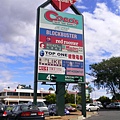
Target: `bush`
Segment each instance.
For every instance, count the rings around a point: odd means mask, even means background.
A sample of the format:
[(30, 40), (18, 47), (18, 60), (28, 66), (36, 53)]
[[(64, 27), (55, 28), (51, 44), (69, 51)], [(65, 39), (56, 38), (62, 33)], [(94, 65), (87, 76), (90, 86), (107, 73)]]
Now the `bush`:
[(73, 107), (76, 108), (76, 104), (69, 104)]

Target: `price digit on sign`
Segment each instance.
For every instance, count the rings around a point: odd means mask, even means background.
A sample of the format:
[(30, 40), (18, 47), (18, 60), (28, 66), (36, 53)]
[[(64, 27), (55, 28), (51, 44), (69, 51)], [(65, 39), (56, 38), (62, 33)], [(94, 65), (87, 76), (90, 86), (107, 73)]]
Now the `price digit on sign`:
[(51, 75), (51, 77), (55, 77), (55, 75)]
[(48, 80), (50, 80), (50, 75), (49, 75), (45, 78)]

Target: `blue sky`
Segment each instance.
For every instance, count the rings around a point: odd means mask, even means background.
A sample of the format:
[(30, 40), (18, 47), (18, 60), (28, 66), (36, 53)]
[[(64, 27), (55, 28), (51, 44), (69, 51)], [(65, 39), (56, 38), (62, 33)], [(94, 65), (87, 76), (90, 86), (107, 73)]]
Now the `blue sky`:
[[(0, 88), (1, 90), (6, 87), (10, 86), (12, 88), (16, 88), (17, 84), (22, 84), (31, 85), (33, 88), (34, 78), (34, 65), (35, 45), (36, 23), (36, 10), (38, 6), (45, 2), (45, 0), (39, 1), (41, 0), (32, 1), (34, 0), (0, 0), (0, 4), (1, 8), (0, 13), (0, 65)], [(89, 65), (95, 62), (99, 62), (103, 59), (107, 59), (114, 56), (120, 56), (120, 44), (119, 40), (120, 36), (120, 1), (118, 0), (77, 0), (77, 1), (75, 5), (79, 11), (83, 14), (84, 18), (84, 27), (85, 45), (86, 67), (86, 72), (90, 71), (89, 70)], [(92, 96), (97, 98), (102, 95), (106, 95), (106, 91), (104, 90), (96, 90), (95, 93), (92, 93)], [(41, 86), (39, 83), (38, 88), (42, 88), (47, 89), (51, 86)], [(90, 81), (93, 79), (88, 76), (87, 77), (86, 81)], [(73, 13), (71, 9), (67, 9), (66, 12), (71, 13)], [(54, 8), (50, 5), (45, 8), (52, 9)], [(70, 84), (69, 88), (70, 90), (72, 86)]]

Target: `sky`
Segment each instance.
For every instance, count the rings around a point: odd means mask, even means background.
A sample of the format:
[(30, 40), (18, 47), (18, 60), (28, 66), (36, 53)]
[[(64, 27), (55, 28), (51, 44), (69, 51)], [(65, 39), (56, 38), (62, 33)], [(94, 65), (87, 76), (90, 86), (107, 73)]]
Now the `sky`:
[[(0, 0), (0, 56), (0, 90), (9, 86), (11, 88), (16, 88), (18, 84), (24, 84), (34, 86), (34, 70), (35, 50), (36, 28), (36, 21), (37, 7), (44, 3), (47, 0)], [(120, 0), (76, 0), (78, 1), (74, 4), (84, 17), (84, 29), (85, 51), (85, 58), (86, 72), (89, 72), (89, 65), (93, 63), (101, 62), (103, 58), (104, 59), (108, 59), (114, 56), (115, 57), (120, 56), (120, 44), (119, 40), (120, 36)], [(111, 96), (107, 94), (105, 90), (99, 90), (95, 89), (97, 90), (91, 94), (92, 98), (98, 98), (103, 95)], [(38, 82), (38, 89), (42, 88), (47, 89), (51, 86), (43, 86)], [(93, 79), (86, 75), (86, 81), (89, 82)], [(51, 5), (47, 5), (46, 9), (55, 9)], [(73, 13), (71, 9), (69, 8), (64, 12)], [(73, 88), (70, 84), (69, 89)]]

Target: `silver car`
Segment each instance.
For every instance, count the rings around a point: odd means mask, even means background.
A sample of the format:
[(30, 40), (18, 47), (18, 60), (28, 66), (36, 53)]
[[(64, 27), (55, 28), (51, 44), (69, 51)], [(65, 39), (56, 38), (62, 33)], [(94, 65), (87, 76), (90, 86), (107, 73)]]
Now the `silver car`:
[(42, 111), (43, 111), (45, 116), (49, 116), (49, 111), (47, 106), (43, 101), (41, 102), (37, 102), (37, 106), (41, 112)]
[[(43, 111), (45, 116), (49, 116), (49, 111), (47, 105), (42, 101), (38, 102), (37, 101), (37, 106), (41, 112), (42, 111)], [(28, 104), (32, 104), (34, 103), (29, 101)]]
[(87, 103), (86, 106), (86, 110), (89, 111), (99, 111), (100, 110), (100, 106), (99, 108), (98, 106), (93, 104), (94, 103)]

